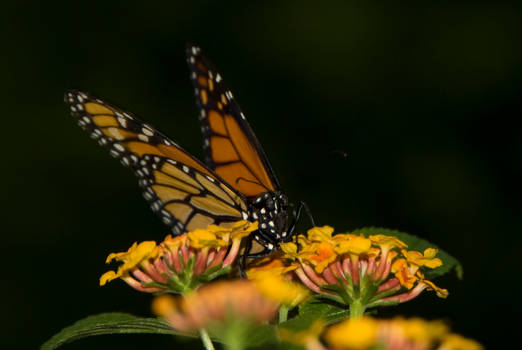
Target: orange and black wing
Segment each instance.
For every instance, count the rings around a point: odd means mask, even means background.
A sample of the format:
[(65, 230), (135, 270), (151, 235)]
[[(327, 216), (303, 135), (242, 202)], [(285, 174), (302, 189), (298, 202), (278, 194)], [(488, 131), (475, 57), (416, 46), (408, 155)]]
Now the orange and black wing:
[(244, 197), (228, 185), (212, 171), (173, 142), (150, 126), (140, 121), (132, 115), (80, 91), (71, 91), (65, 94), (65, 100), (70, 106), (71, 112), (82, 129), (88, 132), (99, 144), (107, 147), (111, 155), (120, 160), (122, 164), (132, 169), (137, 176), (145, 198), (150, 203), (152, 210), (161, 217), (162, 221), (178, 234), (198, 228), (203, 228), (210, 224), (226, 225), (239, 220), (247, 218), (247, 209)]
[(186, 53), (198, 106), (200, 110), (200, 118), (204, 139), (204, 147), (209, 167), (213, 170), (238, 191), (247, 197), (253, 197), (265, 192), (278, 190), (280, 186), (261, 146), (240, 109), (231, 92), (226, 87), (221, 76), (203, 55), (199, 46), (187, 45)]

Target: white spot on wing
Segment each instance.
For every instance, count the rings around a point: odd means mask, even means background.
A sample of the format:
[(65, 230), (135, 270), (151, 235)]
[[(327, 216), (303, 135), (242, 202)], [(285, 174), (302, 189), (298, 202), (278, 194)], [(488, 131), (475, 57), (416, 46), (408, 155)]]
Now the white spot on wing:
[(142, 132), (146, 135), (149, 136), (153, 136), (154, 134), (152, 130), (148, 128), (142, 128)]
[(117, 143), (116, 142), (113, 146), (115, 149), (121, 152), (123, 152), (125, 150), (123, 146), (121, 144)]
[(127, 120), (123, 117), (119, 116), (121, 117), (118, 117), (118, 121), (122, 127), (126, 128), (127, 126)]

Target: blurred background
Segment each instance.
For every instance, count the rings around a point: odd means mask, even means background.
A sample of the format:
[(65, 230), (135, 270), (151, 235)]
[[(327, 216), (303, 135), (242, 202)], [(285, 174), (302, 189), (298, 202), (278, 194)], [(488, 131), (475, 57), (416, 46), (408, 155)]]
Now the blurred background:
[[(509, 340), (519, 324), (507, 321), (510, 316), (520, 317), (519, 262), (514, 262), (520, 248), (522, 137), (517, 121), (522, 111), (520, 100), (522, 77), (522, 12), (518, 2), (428, 1), (390, 4), (336, 1), (323, 5), (313, 1), (259, 2), (128, 2), (92, 1), (86, 2), (29, 2), (4, 4), (2, 12), (1, 96), (2, 112), (2, 238), (7, 265), (1, 274), (2, 348), (34, 349), (62, 328), (90, 314), (119, 310), (149, 317), (151, 296), (140, 294), (118, 281), (101, 288), (97, 278), (109, 268), (103, 263), (109, 252), (126, 250), (135, 240), (161, 240), (168, 232), (142, 199), (134, 176), (115, 161), (76, 126), (62, 100), (67, 88), (86, 90), (132, 112), (151, 123), (198, 157), (202, 156), (201, 137), (183, 49), (187, 41), (199, 44), (221, 72), (260, 140), (286, 192), (293, 201), (305, 200), (319, 223), (332, 225), (340, 232), (371, 225), (397, 229), (423, 237), (457, 257), (464, 266), (464, 281), (451, 275), (435, 281), (451, 291), (446, 301), (428, 292), (412, 302), (380, 312), (383, 317), (397, 313), (450, 320), (453, 330), (495, 349)], [(135, 349), (156, 345), (160, 348), (201, 347), (198, 342), (179, 343), (167, 336), (134, 335), (91, 338), (68, 345), (63, 349), (91, 349), (96, 346)]]

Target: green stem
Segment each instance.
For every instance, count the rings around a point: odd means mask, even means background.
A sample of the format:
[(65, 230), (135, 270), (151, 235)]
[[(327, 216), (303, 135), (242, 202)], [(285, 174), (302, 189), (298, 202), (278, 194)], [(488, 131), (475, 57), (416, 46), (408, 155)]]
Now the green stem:
[(355, 299), (349, 304), (350, 316), (352, 318), (359, 317), (363, 315), (365, 310), (365, 305), (363, 305), (360, 299)]
[(206, 350), (215, 350), (215, 349), (208, 333), (205, 329), (199, 329), (200, 337)]
[(243, 350), (245, 347), (242, 341), (240, 340), (232, 340), (231, 342), (227, 342), (225, 345), (225, 349), (228, 350)]
[(287, 321), (288, 315), (288, 311), (289, 311), (288, 307), (283, 305), (279, 310), (279, 323), (281, 323)]
[(248, 336), (246, 331), (248, 327), (247, 324), (239, 319), (233, 319), (229, 317), (225, 327), (220, 329), (220, 331), (216, 333), (223, 342), (225, 350), (244, 350), (246, 347), (245, 341)]

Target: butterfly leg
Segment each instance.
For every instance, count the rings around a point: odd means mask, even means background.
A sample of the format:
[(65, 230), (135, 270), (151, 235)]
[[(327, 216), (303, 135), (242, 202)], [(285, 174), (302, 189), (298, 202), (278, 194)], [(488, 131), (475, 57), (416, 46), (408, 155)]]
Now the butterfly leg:
[(253, 254), (248, 255), (247, 258), (262, 258), (268, 256), (274, 252), (274, 249), (270, 250), (272, 249), (265, 248), (263, 251)]
[(294, 211), (294, 218), (291, 225), (290, 226), (288, 232), (288, 234), (285, 241), (294, 240), (297, 247), (297, 249), (298, 253), (300, 249), (300, 245), (297, 242), (297, 236), (295, 236), (295, 229), (298, 222), (301, 216), (301, 211), (304, 209), (308, 216), (312, 225), (312, 227), (315, 226), (315, 220), (314, 220), (310, 210), (306, 203), (302, 201), (300, 201), (298, 207), (296, 211)]
[(253, 239), (251, 234), (250, 236), (246, 237), (246, 241), (245, 248), (243, 252), (240, 257), (238, 265), (239, 274), (241, 278), (245, 278), (247, 277), (245, 272), (246, 264), (246, 259), (248, 258), (248, 254), (252, 248), (252, 243)]
[[(245, 267), (246, 269), (246, 259), (266, 257), (279, 248), (278, 244), (273, 239), (273, 238), (265, 234), (261, 231), (256, 231), (246, 238), (245, 250), (241, 256), (238, 265), (239, 273), (242, 278), (246, 278)], [(250, 250), (252, 249), (252, 244), (255, 239), (264, 249), (257, 253), (250, 254)]]
[(304, 208), (305, 211), (308, 216), (309, 219), (312, 226), (312, 227), (316, 226), (315, 223), (315, 221), (311, 212), (311, 211), (306, 203), (302, 201), (300, 201), (299, 204), (300, 207)]
[(301, 213), (303, 209), (304, 209), (309, 218), (313, 228), (314, 225), (315, 227), (315, 221), (308, 206), (305, 202), (301, 201), (300, 201), (297, 209), (294, 213), (294, 218), (289, 228), (288, 235), (288, 239), (292, 238), (293, 237), (296, 226), (301, 216)]

